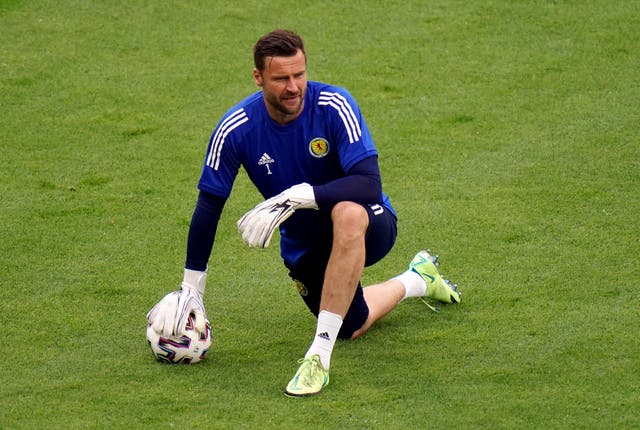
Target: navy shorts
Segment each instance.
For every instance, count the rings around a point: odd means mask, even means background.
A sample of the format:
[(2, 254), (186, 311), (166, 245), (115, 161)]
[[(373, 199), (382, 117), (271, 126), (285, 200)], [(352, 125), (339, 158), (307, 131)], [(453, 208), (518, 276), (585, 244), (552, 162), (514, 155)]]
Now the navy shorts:
[[(329, 237), (305, 254), (292, 266), (288, 266), (289, 274), (295, 282), (300, 295), (309, 309), (316, 317), (318, 316), (325, 270), (329, 259), (333, 239)], [(366, 255), (365, 266), (371, 266), (380, 260), (393, 248), (397, 235), (397, 220), (394, 214), (387, 209), (377, 204), (363, 206), (369, 215), (369, 224), (365, 238)], [(364, 299), (362, 286), (359, 282), (353, 301), (344, 319), (338, 338), (351, 338), (354, 332), (363, 326), (369, 316), (369, 309)]]

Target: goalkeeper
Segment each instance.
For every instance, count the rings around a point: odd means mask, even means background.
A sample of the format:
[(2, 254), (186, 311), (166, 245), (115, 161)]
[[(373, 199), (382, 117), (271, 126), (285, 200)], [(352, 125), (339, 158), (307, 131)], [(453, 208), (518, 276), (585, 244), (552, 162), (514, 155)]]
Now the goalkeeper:
[(305, 49), (301, 37), (287, 30), (276, 30), (260, 38), (254, 47), (254, 81), (261, 90), (243, 100), (222, 117), (210, 139), (198, 187), (200, 191), (189, 229), (184, 278), (180, 290), (166, 295), (148, 314), (149, 322), (156, 331), (165, 335), (180, 335), (190, 313), (196, 314), (196, 327), (204, 327), (206, 316), (202, 298), (205, 289), (208, 265), (221, 212), (241, 165), (265, 199), (236, 223), (244, 241), (251, 247), (267, 247), (276, 228), (280, 229), (280, 254), (306, 305), (317, 318), (316, 332), (298, 370), (284, 390), (288, 396), (307, 396), (319, 393), (328, 383), (331, 354), (337, 338), (353, 339), (365, 333), (374, 322), (389, 312), (405, 298), (424, 296), (447, 303), (459, 303), (460, 297), (454, 286), (439, 275), (437, 260), (426, 251), (418, 252), (404, 273), (382, 283), (362, 288), (360, 280), (364, 268), (378, 262), (392, 249), (396, 238), (396, 213), (382, 187), (375, 145), (357, 103), (346, 89), (307, 80)]

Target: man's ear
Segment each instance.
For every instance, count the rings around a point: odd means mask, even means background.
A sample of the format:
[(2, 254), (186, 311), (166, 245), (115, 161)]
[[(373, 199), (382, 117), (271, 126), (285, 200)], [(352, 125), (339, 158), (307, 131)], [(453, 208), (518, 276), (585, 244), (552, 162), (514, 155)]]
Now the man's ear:
[(253, 70), (253, 74), (254, 82), (255, 82), (257, 86), (262, 87), (264, 82), (263, 79), (263, 78), (260, 72), (257, 68), (254, 68)]

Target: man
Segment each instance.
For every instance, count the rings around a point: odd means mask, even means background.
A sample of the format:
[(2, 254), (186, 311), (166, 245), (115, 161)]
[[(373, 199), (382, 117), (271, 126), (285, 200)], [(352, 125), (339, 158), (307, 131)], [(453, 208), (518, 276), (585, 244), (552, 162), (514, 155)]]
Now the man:
[(396, 214), (382, 188), (375, 147), (357, 103), (345, 89), (307, 80), (305, 51), (302, 39), (292, 31), (276, 30), (260, 38), (254, 47), (254, 80), (261, 90), (245, 99), (225, 114), (211, 136), (199, 185), (200, 192), (189, 230), (184, 280), (179, 291), (168, 294), (147, 315), (154, 330), (167, 336), (180, 334), (190, 313), (195, 314), (197, 327), (203, 329), (206, 317), (202, 299), (206, 283), (207, 269), (220, 215), (240, 166), (245, 169), (249, 177), (266, 200), (244, 215), (237, 223), (245, 243), (253, 247), (267, 247), (275, 229), (279, 227), (281, 255), (307, 306), (317, 318), (316, 334), (298, 370), (285, 389), (285, 395), (298, 397), (317, 394), (328, 384), (331, 353), (337, 338), (354, 339), (366, 332), (372, 324), (406, 298), (424, 296), (448, 303), (459, 303), (460, 297), (455, 287), (441, 277), (437, 268), (437, 258), (424, 251), (417, 253), (406, 272), (391, 280), (364, 288), (359, 284), (363, 269), (384, 257), (393, 246), (396, 238)]

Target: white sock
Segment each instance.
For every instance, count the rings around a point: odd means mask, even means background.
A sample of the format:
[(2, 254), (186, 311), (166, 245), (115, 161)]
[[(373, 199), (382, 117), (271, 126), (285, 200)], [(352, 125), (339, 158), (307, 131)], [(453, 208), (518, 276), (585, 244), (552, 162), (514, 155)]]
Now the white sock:
[(394, 278), (398, 280), (402, 283), (405, 288), (405, 294), (402, 300), (413, 297), (420, 297), (426, 294), (427, 285), (424, 279), (418, 274), (410, 270), (408, 270)]
[(339, 331), (342, 325), (342, 316), (323, 310), (319, 313), (318, 317), (316, 333), (313, 341), (305, 356), (307, 358), (313, 355), (319, 355), (323, 367), (327, 370), (329, 369), (331, 356)]

